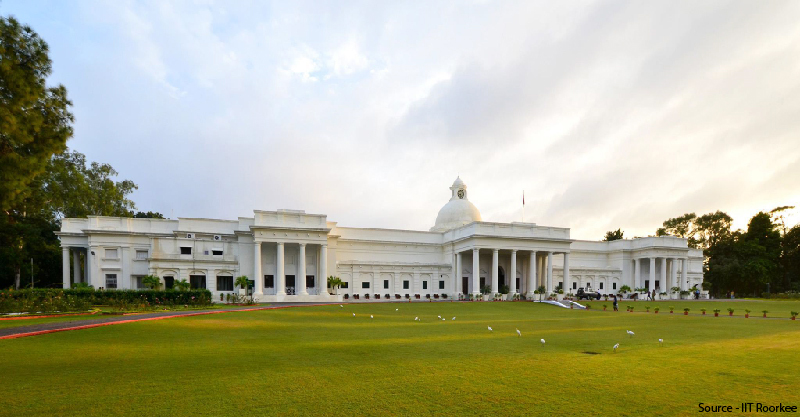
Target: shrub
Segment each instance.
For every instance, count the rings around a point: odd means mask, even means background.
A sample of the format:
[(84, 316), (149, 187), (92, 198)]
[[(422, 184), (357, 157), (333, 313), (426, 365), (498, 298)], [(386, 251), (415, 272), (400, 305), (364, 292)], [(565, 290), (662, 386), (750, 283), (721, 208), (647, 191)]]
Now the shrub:
[(585, 309), (591, 309), (591, 305), (587, 303), (585, 307), (587, 308)]
[(714, 309), (713, 312), (718, 314), (721, 310), (719, 309)]
[(686, 313), (687, 313), (691, 310), (689, 308), (685, 308), (682, 310)]
[(649, 306), (645, 306), (646, 311), (649, 313), (651, 307)]
[(792, 317), (796, 317), (798, 316), (798, 312), (792, 311), (790, 313)]
[(735, 313), (734, 312), (734, 309), (732, 308), (727, 308), (727, 311), (731, 314)]
[(669, 306), (670, 313), (672, 313), (674, 309), (674, 306)]
[(442, 293), (444, 294), (441, 294), (441, 298), (443, 299), (447, 299), (448, 297), (446, 293)]
[(206, 306), (212, 303), (211, 292), (205, 289), (185, 291), (165, 290), (95, 290), (91, 288), (74, 289), (42, 289), (8, 290), (0, 292), (0, 312), (6, 312), (39, 311), (43, 312), (60, 311), (84, 311), (93, 305), (106, 305), (122, 309), (138, 309), (154, 307), (168, 307), (185, 305), (198, 306)]
[(656, 307), (654, 308), (654, 312), (658, 313), (656, 312), (660, 311), (660, 307)]

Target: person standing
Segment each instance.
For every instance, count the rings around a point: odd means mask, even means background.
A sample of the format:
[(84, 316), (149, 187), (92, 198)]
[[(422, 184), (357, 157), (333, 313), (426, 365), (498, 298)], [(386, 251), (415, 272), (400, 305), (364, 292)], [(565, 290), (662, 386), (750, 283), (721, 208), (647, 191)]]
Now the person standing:
[(614, 294), (613, 297), (613, 309), (614, 311), (618, 311), (618, 302), (616, 294)]

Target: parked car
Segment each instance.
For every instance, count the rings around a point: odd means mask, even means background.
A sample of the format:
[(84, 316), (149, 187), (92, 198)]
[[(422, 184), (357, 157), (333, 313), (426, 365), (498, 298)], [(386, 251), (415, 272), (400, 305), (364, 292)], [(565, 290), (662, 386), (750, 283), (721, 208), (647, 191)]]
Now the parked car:
[(587, 292), (582, 288), (578, 288), (576, 295), (577, 300), (582, 300), (586, 299), (587, 300), (592, 299), (599, 300), (601, 296), (599, 292)]

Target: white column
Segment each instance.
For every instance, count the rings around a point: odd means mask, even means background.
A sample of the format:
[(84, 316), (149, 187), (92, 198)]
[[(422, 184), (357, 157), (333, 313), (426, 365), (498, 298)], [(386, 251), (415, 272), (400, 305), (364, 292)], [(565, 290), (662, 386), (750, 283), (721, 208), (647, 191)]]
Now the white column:
[(317, 282), (318, 288), (318, 294), (323, 295), (329, 295), (327, 288), (327, 245), (323, 243), (320, 247), (319, 265)]
[(457, 260), (457, 254), (453, 253), (451, 257), (452, 268), (451, 279), (451, 291), (448, 293), (446, 288), (444, 292), (449, 294), (454, 295), (458, 292), (456, 292), (457, 273), (458, 269), (457, 268), (458, 261)]
[(261, 242), (256, 241), (254, 244), (254, 274), (253, 278), (255, 287), (253, 291), (253, 296), (262, 296), (264, 287), (262, 269), (262, 259), (261, 250), (262, 246)]
[(563, 272), (564, 278), (563, 280), (565, 289), (565, 293), (572, 291), (572, 287), (570, 274), (569, 267), (569, 253), (566, 252), (562, 255), (564, 256), (563, 261)]
[(682, 291), (686, 291), (688, 286), (687, 282), (688, 262), (688, 258), (684, 258), (682, 261), (681, 280), (680, 287)]
[(516, 286), (517, 259), (517, 250), (512, 250), (511, 254), (510, 277), (510, 286), (509, 284), (510, 289), (509, 294), (513, 295), (518, 292)]
[(276, 264), (277, 264), (275, 280), (276, 295), (283, 296), (281, 295), (286, 295), (285, 288), (285, 282), (284, 259), (284, 243), (278, 241), (276, 251)]
[(640, 259), (636, 258), (638, 259), (634, 259), (634, 263), (633, 276), (631, 287), (632, 290), (638, 287), (639, 287), (640, 271)]
[(499, 250), (495, 249), (494, 248), (492, 256), (491, 291), (492, 295), (498, 293), (498, 274)]
[(300, 280), (296, 279), (296, 288), (298, 289), (297, 294), (300, 295), (308, 295), (306, 287), (306, 243), (300, 243), (298, 265), (298, 271), (299, 279)]
[(418, 271), (415, 271), (413, 275), (412, 289), (414, 290), (413, 295), (419, 294), (422, 296), (421, 286), (422, 288), (422, 286), (420, 282), (420, 276)]
[[(462, 256), (461, 252), (456, 254), (456, 279), (453, 291), (453, 298), (457, 297), (457, 294), (461, 292), (462, 278), (463, 271), (462, 266)], [(468, 294), (464, 294), (465, 296)]]
[(72, 250), (73, 266), (72, 264), (73, 272), (73, 282), (77, 284), (82, 281), (80, 277), (81, 273), (80, 262), (80, 251), (76, 249)]
[(668, 295), (671, 291), (671, 288), (675, 286), (676, 286), (677, 278), (677, 269), (678, 271), (677, 265), (678, 261), (677, 258), (671, 258), (670, 273), (670, 279), (669, 283), (667, 287), (667, 291)]
[(538, 287), (537, 282), (537, 271), (538, 265), (537, 260), (536, 251), (530, 251), (529, 268), (529, 276), (528, 283), (529, 281), (527, 296), (532, 298), (534, 295), (534, 291), (536, 291)]
[(82, 282), (84, 282), (90, 285), (91, 285), (90, 276), (90, 249), (87, 248), (84, 252), (84, 273)]
[[(62, 267), (63, 289), (69, 289), (71, 285), (70, 284), (70, 247), (62, 247)], [(21, 287), (25, 285), (21, 281), (20, 285)]]
[[(651, 289), (655, 284), (655, 257), (650, 257), (650, 264), (649, 277)], [(644, 288), (644, 284), (640, 287)]]
[(662, 261), (660, 271), (660, 285), (659, 292), (662, 292), (666, 285), (667, 277), (667, 258), (662, 258)]
[(553, 270), (553, 262), (552, 264), (553, 252), (548, 251), (547, 256), (547, 279), (546, 277), (547, 282), (548, 294), (553, 292), (554, 289), (552, 280)]
[(473, 252), (473, 256), (472, 279), (472, 293), (476, 295), (480, 295), (479, 280), (480, 271), (479, 266), (479, 249), (474, 247)]

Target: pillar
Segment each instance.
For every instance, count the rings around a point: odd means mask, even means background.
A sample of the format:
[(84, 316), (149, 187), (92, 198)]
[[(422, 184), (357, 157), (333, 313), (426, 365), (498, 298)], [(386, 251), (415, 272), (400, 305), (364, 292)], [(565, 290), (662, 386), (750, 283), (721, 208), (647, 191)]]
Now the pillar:
[(256, 241), (254, 244), (254, 286), (255, 286), (253, 294), (255, 296), (262, 296), (264, 286), (262, 270), (262, 261), (261, 250), (262, 246), (261, 242)]
[(513, 295), (518, 292), (516, 286), (517, 259), (517, 250), (512, 250), (511, 254), (510, 276), (510, 281), (509, 285), (510, 289), (509, 294)]
[(498, 270), (499, 264), (498, 266), (499, 260), (499, 250), (494, 248), (492, 255), (491, 290), (492, 295), (498, 293), (498, 276), (499, 274)]
[[(655, 285), (655, 257), (650, 257), (650, 262), (649, 279), (651, 287), (651, 290)], [(644, 285), (642, 285), (641, 288), (644, 288)]]
[(640, 259), (636, 258), (638, 259), (634, 259), (634, 263), (633, 276), (631, 287), (632, 290), (638, 287), (639, 287), (640, 273)]
[(90, 285), (91, 285), (90, 269), (90, 249), (87, 248), (84, 252), (84, 275), (83, 282), (85, 282)]
[[(71, 285), (70, 284), (70, 247), (62, 247), (62, 269), (63, 289), (69, 289)], [(25, 283), (20, 283), (21, 287)]]
[(457, 293), (461, 292), (462, 279), (461, 277), (463, 272), (462, 265), (462, 256), (461, 252), (456, 254), (456, 278), (455, 283), (453, 289), (453, 295), (455, 299)]
[(479, 267), (479, 248), (474, 248), (473, 251), (473, 256), (472, 279), (472, 292), (475, 296), (480, 294), (479, 281), (480, 270)]
[(278, 241), (276, 251), (276, 266), (277, 264), (275, 282), (276, 295), (286, 295), (285, 288), (285, 282), (284, 259), (284, 243)]
[(669, 283), (667, 287), (667, 294), (671, 293), (671, 288), (675, 286), (676, 286), (677, 278), (677, 269), (678, 271), (677, 264), (677, 258), (671, 258), (670, 271), (670, 278)]
[[(454, 252), (451, 258), (452, 265), (451, 282), (452, 283), (450, 294), (454, 296), (457, 292), (456, 287), (458, 272), (458, 258), (457, 260), (458, 255)], [(445, 293), (447, 293), (447, 289), (445, 289)]]
[(529, 276), (528, 282), (529, 282), (527, 295), (529, 298), (534, 296), (534, 291), (536, 291), (538, 287), (537, 282), (537, 271), (538, 265), (537, 260), (536, 251), (530, 251), (529, 268)]
[(552, 278), (553, 266), (552, 264), (553, 252), (548, 252), (547, 255), (547, 261), (546, 259), (547, 267), (547, 290), (548, 294), (552, 293), (554, 289), (553, 286)]
[(327, 281), (327, 244), (320, 245), (320, 250), (318, 275), (317, 284), (319, 288), (318, 290), (318, 294), (323, 295), (329, 295), (327, 288), (328, 288)]
[(563, 261), (563, 274), (564, 278), (563, 280), (565, 289), (565, 293), (572, 292), (572, 287), (571, 280), (569, 268), (569, 254), (570, 253), (566, 252), (562, 255), (564, 256)]
[(666, 285), (667, 277), (667, 258), (662, 258), (661, 268), (660, 275), (660, 285), (659, 292), (663, 292)]
[(683, 258), (682, 261), (681, 278), (680, 287), (682, 291), (686, 291), (688, 286), (687, 282), (688, 262), (688, 258)]
[(73, 265), (72, 264), (73, 272), (73, 282), (77, 284), (77, 283), (81, 282), (81, 278), (80, 257), (80, 253), (77, 249), (72, 251)]
[(308, 295), (306, 287), (306, 243), (300, 243), (299, 246), (298, 269), (298, 276), (296, 280), (296, 287), (299, 291), (295, 292), (299, 295)]

